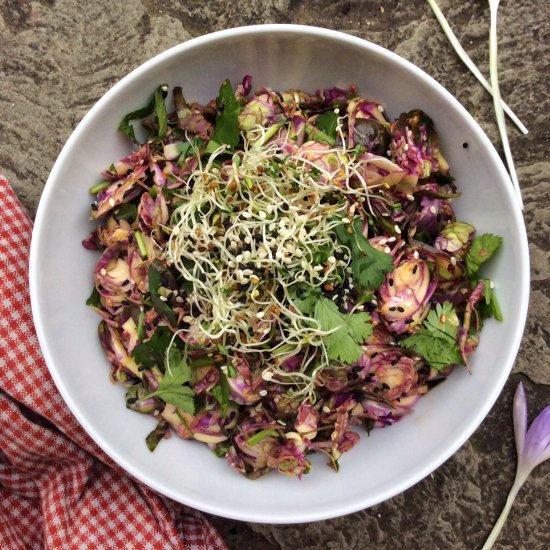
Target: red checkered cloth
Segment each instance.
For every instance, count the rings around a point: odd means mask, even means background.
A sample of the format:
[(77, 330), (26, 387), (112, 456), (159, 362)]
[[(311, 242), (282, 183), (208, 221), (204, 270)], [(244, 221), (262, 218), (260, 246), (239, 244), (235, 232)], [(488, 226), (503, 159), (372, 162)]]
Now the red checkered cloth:
[(59, 394), (42, 357), (32, 321), (27, 276), (32, 223), (6, 180), (0, 176), (0, 548), (4, 550), (49, 548), (60, 549), (160, 549), (225, 550), (226, 546), (218, 533), (199, 512), (173, 502), (130, 478), (97, 447), (74, 418)]

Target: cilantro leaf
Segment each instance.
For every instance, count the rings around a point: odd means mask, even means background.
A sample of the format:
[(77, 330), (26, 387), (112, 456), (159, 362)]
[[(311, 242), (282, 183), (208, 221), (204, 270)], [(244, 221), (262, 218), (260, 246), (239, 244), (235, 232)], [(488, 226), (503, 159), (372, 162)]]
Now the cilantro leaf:
[(161, 326), (156, 328), (152, 337), (146, 342), (141, 343), (136, 346), (133, 353), (133, 357), (138, 364), (146, 368), (151, 368), (156, 365), (162, 365), (163, 363), (166, 351), (170, 343), (172, 336), (171, 332), (167, 327)]
[(393, 258), (391, 255), (378, 250), (372, 246), (362, 233), (363, 220), (359, 217), (354, 220), (352, 224), (343, 224), (335, 228), (336, 234), (341, 243), (350, 248), (352, 259), (351, 266), (354, 283), (365, 289), (375, 290), (383, 284), (385, 280), (385, 275), (394, 270)]
[(321, 330), (326, 331), (336, 328), (339, 329), (324, 338), (329, 359), (339, 360), (345, 363), (352, 363), (359, 360), (363, 351), (359, 344), (365, 341), (372, 333), (373, 327), (370, 322), (371, 318), (369, 314), (365, 312), (350, 314), (344, 314), (340, 312), (334, 302), (324, 297), (322, 297), (316, 301), (314, 309), (314, 317), (319, 323)]
[(470, 277), (477, 272), (482, 264), (492, 257), (495, 252), (500, 246), (502, 242), (502, 237), (490, 233), (486, 233), (479, 236), (474, 239), (466, 257), (466, 265), (467, 273)]
[(313, 314), (316, 302), (318, 301), (321, 295), (321, 290), (317, 288), (308, 290), (299, 297), (292, 300), (296, 308), (300, 310), (304, 315), (309, 315)]
[(148, 271), (148, 282), (151, 301), (155, 310), (167, 320), (170, 324), (175, 326), (177, 323), (177, 318), (172, 310), (160, 297), (158, 291), (162, 284), (161, 274), (153, 264), (150, 264)]
[(434, 309), (431, 309), (424, 323), (424, 327), (433, 334), (438, 335), (444, 335), (454, 340), (457, 338), (458, 332), (458, 320), (453, 305), (449, 302), (445, 302), (442, 304), (436, 304)]
[(226, 144), (233, 148), (238, 145), (240, 138), (240, 131), (238, 117), (243, 108), (235, 98), (231, 84), (229, 80), (225, 80), (220, 87), (219, 95), (216, 101), (219, 113), (215, 122), (215, 128), (212, 140), (218, 144)]
[(138, 400), (141, 401), (153, 397), (159, 397), (167, 403), (172, 404), (181, 409), (192, 414), (195, 412), (195, 395), (193, 389), (187, 385), (182, 385), (190, 380), (191, 374), (190, 369), (185, 359), (177, 349), (178, 356), (172, 355), (176, 360), (175, 365), (169, 359), (171, 350), (166, 352), (166, 371), (160, 381), (157, 389)]
[(170, 372), (173, 370), (179, 371), (182, 378), (182, 384), (191, 381), (192, 377), (192, 370), (183, 353), (174, 345), (172, 345), (166, 350), (164, 363), (165, 367), (165, 372)]
[(452, 303), (446, 302), (442, 305), (438, 304), (429, 313), (420, 330), (415, 334), (401, 341), (400, 346), (412, 350), (424, 358), (427, 363), (438, 371), (452, 364), (462, 364), (462, 359), (457, 340), (458, 332), (458, 319)]

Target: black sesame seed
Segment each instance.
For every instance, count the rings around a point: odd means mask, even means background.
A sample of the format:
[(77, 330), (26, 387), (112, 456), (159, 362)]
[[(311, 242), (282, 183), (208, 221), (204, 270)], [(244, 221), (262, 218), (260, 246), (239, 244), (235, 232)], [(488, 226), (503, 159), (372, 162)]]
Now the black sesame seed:
[(394, 306), (393, 306), (389, 308), (389, 311), (395, 311), (397, 308)]
[(384, 383), (382, 383), (382, 386), (383, 390), (387, 390), (386, 391), (390, 389), (390, 386), (388, 384)]
[(413, 275), (416, 274), (418, 267), (418, 265), (415, 265), (413, 268), (412, 273)]
[(404, 313), (405, 309), (403, 307), (399, 306), (397, 307), (397, 311), (401, 312), (399, 313)]
[(379, 393), (380, 389), (381, 388), (375, 387), (373, 390), (373, 391), (375, 394)]
[(132, 398), (128, 398), (126, 402), (128, 403), (126, 404), (132, 404), (136, 403), (138, 399), (134, 397), (130, 397)]
[(394, 282), (393, 278), (391, 278), (388, 280), (388, 284), (391, 286), (393, 286)]
[(412, 319), (408, 319), (403, 322), (408, 325), (409, 324), (413, 323), (415, 321)]
[(355, 366), (352, 368), (352, 372), (355, 373), (357, 373), (361, 371), (362, 369), (363, 371), (363, 367), (359, 366)]
[(466, 142), (464, 142), (462, 146), (463, 146), (464, 149), (467, 149), (469, 146), (470, 145)]

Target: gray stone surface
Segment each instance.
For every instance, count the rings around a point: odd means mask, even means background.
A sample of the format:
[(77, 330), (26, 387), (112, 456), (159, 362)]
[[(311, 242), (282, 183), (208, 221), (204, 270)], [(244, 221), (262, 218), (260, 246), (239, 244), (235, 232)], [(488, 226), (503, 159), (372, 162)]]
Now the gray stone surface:
[[(230, 1), (129, 0), (125, 2), (50, 0), (32, 1), (0, 0), (0, 172), (7, 176), (30, 213), (35, 212), (43, 185), (60, 149), (81, 117), (114, 82), (155, 54), (186, 39), (215, 30), (246, 24), (276, 22), (311, 24), (337, 29), (379, 43), (413, 62), (435, 77), (469, 109), (498, 148), (499, 142), (490, 98), (455, 56), (426, 4), (421, 1), (238, 0)], [(525, 198), (525, 213), (532, 263), (532, 289), (530, 313), (520, 353), (513, 374), (493, 410), (469, 441), (436, 472), (403, 494), (370, 509), (338, 519), (302, 525), (276, 526), (243, 523), (212, 517), (232, 549), (353, 549), (380, 548), (468, 549), (480, 547), (502, 507), (514, 475), (515, 456), (511, 418), (512, 395), (517, 382), (523, 379), (529, 394), (531, 416), (550, 401), (550, 267), (550, 163), (548, 155), (550, 4), (536, 0), (501, 2), (499, 24), (500, 76), (503, 95), (531, 131), (525, 137), (510, 126), (510, 140)], [(550, 549), (549, 511), (550, 462), (536, 469), (519, 496), (496, 547), (504, 549)], [(487, 75), (487, 37), (489, 17), (487, 2), (441, 0), (441, 6), (462, 44)]]

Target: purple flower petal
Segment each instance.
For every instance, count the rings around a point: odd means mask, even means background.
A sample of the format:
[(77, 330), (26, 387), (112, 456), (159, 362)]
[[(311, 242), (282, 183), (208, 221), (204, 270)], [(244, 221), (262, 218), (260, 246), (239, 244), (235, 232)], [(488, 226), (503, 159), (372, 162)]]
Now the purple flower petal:
[(525, 445), (523, 451), (526, 460), (530, 462), (532, 469), (550, 457), (550, 404), (535, 418), (525, 436)]

